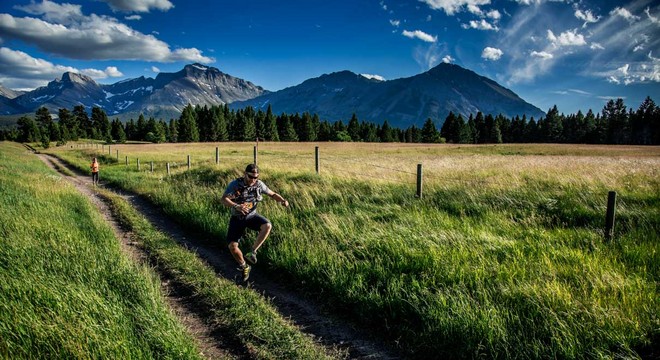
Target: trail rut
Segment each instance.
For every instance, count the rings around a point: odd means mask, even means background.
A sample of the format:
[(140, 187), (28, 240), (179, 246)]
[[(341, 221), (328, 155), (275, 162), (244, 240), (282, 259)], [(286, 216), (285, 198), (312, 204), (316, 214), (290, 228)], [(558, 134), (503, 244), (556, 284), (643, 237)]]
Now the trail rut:
[[(368, 330), (345, 318), (336, 316), (323, 309), (321, 305), (296, 290), (298, 283), (283, 283), (281, 279), (268, 273), (267, 264), (258, 264), (253, 267), (248, 286), (267, 297), (282, 315), (290, 320), (304, 332), (310, 334), (322, 345), (346, 350), (350, 359), (399, 359), (403, 356), (391, 346), (370, 335)], [(160, 231), (168, 235), (189, 250), (194, 252), (212, 266), (218, 275), (236, 281), (239, 275), (235, 264), (222, 240), (210, 239), (204, 235), (185, 230), (159, 208), (143, 197), (118, 189), (106, 188), (124, 198)], [(199, 342), (202, 353), (208, 358), (227, 357), (241, 359), (252, 357), (235, 344), (227, 343), (223, 340), (222, 330), (205, 321), (205, 312), (194, 304), (184, 290), (178, 288), (161, 275), (162, 281), (168, 295), (168, 301), (179, 318)], [(55, 156), (44, 154), (37, 154), (46, 164), (57, 171), (77, 189), (91, 200), (112, 227), (126, 250), (138, 261), (146, 261), (146, 255), (133, 245), (130, 233), (122, 229), (109, 207), (94, 189), (91, 182), (91, 176), (84, 175)], [(67, 176), (61, 169), (68, 169), (75, 176)], [(101, 177), (101, 186), (105, 186)]]

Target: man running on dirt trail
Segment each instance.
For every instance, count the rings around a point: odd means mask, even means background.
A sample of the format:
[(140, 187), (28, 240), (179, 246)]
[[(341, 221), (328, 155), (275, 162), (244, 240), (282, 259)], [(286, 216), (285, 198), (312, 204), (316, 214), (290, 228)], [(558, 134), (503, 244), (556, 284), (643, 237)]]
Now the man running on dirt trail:
[[(285, 207), (289, 207), (289, 202), (277, 193), (271, 190), (259, 179), (259, 170), (256, 164), (249, 164), (246, 168), (243, 176), (230, 182), (221, 200), (223, 204), (231, 208), (231, 216), (228, 228), (227, 239), (229, 250), (232, 255), (239, 265), (239, 269), (242, 273), (244, 282), (248, 280), (251, 268), (245, 260), (255, 265), (257, 261), (256, 252), (270, 234), (272, 227), (271, 221), (256, 212), (257, 203), (263, 200), (262, 194), (266, 194), (277, 201)], [(259, 232), (250, 252), (244, 256), (239, 247), (239, 243), (247, 227)]]

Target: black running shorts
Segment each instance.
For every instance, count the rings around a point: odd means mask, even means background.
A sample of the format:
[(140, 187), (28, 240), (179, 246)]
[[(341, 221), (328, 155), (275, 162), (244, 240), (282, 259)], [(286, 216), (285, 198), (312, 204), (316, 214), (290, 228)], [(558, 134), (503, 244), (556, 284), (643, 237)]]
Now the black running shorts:
[(260, 231), (260, 228), (263, 224), (270, 223), (268, 219), (261, 215), (257, 213), (244, 219), (234, 216), (231, 217), (228, 229), (227, 236), (227, 241), (229, 244), (233, 242), (240, 242), (241, 239), (245, 232), (245, 229), (248, 228), (256, 231)]

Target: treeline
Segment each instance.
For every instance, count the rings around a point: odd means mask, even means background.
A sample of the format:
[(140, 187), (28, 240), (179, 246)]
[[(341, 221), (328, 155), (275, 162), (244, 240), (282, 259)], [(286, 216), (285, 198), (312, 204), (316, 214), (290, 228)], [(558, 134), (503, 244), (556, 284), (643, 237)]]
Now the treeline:
[(303, 113), (274, 115), (269, 104), (266, 112), (249, 107), (233, 111), (228, 105), (212, 106), (186, 106), (178, 119), (171, 119), (167, 122), (152, 118), (147, 119), (141, 114), (136, 121), (132, 119), (124, 123), (117, 119), (110, 121), (106, 113), (99, 107), (92, 108), (90, 117), (82, 104), (71, 109), (59, 109), (57, 122), (53, 120), (48, 110), (43, 107), (37, 110), (34, 120), (26, 115), (19, 119), (16, 127), (0, 130), (0, 139), (27, 142), (41, 142), (44, 147), (49, 147), (52, 141), (60, 145), (83, 138), (103, 140), (107, 143), (122, 143), (128, 140), (159, 143), (168, 142), (202, 142), (253, 141), (257, 138), (268, 141), (346, 141), (379, 142), (438, 143), (446, 142), (471, 144), (488, 143), (579, 143), (602, 144), (660, 144), (660, 109), (648, 96), (637, 110), (628, 110), (622, 99), (610, 100), (600, 113), (594, 114), (591, 109), (585, 115), (581, 112), (569, 115), (560, 114), (556, 106), (549, 110), (545, 117), (537, 120), (517, 117), (510, 119), (500, 115), (485, 115), (480, 112), (465, 119), (461, 115), (449, 114), (439, 131), (432, 119), (428, 118), (421, 128), (413, 125), (404, 130), (389, 125), (387, 120), (380, 124), (358, 120), (355, 113), (348, 122), (321, 120), (317, 114)]

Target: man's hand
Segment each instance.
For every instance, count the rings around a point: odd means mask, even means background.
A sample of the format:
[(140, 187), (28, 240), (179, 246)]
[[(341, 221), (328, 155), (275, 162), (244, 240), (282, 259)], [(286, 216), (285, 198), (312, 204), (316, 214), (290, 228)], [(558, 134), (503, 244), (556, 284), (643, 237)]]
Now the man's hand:
[(237, 204), (237, 205), (233, 207), (240, 213), (243, 215), (247, 215), (249, 212), (249, 208), (248, 210), (247, 204)]
[(282, 200), (284, 201), (280, 202), (284, 207), (288, 207), (289, 206), (289, 202), (286, 200)]

